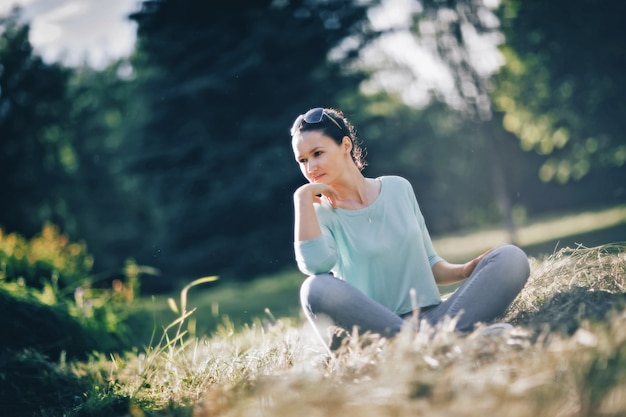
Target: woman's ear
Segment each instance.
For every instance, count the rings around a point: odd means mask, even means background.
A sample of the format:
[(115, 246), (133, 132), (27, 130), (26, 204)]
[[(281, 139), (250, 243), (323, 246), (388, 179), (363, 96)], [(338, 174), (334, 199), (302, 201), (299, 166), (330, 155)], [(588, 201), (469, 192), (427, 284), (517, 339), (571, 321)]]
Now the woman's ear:
[(345, 152), (349, 154), (351, 153), (352, 149), (352, 142), (348, 136), (344, 136), (342, 139), (342, 143), (341, 145)]

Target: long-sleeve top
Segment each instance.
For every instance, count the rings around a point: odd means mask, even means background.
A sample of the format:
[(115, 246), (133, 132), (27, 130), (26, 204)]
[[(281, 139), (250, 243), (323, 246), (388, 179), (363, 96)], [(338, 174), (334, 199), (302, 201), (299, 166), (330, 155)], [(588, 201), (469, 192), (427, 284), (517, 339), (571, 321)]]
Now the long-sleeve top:
[[(296, 259), (299, 269), (308, 275), (332, 272), (337, 277), (345, 280), (397, 314), (405, 314), (417, 307), (424, 307), (440, 303), (441, 299), (431, 267), (442, 260), (435, 251), (412, 187), (406, 179), (396, 176), (385, 176), (378, 178), (381, 182), (381, 189), (377, 198), (367, 207), (355, 210), (333, 208), (325, 199), (314, 208), (323, 233), (320, 237), (294, 243)], [(415, 289), (416, 296), (415, 303), (411, 300), (410, 289)]]

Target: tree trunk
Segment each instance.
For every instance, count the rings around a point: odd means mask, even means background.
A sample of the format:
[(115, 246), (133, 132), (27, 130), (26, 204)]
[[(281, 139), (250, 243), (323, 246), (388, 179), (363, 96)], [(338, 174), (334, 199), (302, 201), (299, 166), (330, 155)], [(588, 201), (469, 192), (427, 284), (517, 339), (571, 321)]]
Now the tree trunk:
[(507, 233), (509, 243), (516, 244), (517, 240), (517, 229), (513, 219), (511, 201), (509, 196), (506, 178), (506, 172), (502, 164), (497, 147), (498, 141), (493, 129), (493, 120), (481, 123), (480, 126), (486, 145), (486, 156), (490, 169), (490, 173), (494, 198), (505, 229)]

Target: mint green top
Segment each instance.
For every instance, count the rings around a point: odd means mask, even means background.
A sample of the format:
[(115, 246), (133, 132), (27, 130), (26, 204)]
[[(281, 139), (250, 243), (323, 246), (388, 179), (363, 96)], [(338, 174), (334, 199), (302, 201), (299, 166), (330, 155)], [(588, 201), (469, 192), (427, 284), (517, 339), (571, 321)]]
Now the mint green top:
[(422, 307), (440, 303), (441, 299), (431, 267), (442, 260), (435, 252), (411, 184), (406, 179), (396, 176), (384, 176), (377, 179), (381, 181), (381, 190), (376, 200), (367, 207), (357, 210), (335, 209), (325, 200), (320, 204), (315, 204), (315, 209), (322, 231), (322, 237), (294, 243), (298, 268), (307, 275), (331, 272), (337, 277), (345, 280), (397, 314), (404, 314), (414, 310), (409, 290), (415, 289), (417, 306)]

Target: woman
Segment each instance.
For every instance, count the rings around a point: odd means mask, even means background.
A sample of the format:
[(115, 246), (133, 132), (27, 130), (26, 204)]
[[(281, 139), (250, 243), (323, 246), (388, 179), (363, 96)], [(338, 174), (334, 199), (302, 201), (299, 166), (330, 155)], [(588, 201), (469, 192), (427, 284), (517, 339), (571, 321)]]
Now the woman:
[[(306, 316), (315, 326), (323, 315), (330, 318), (336, 326), (348, 330), (358, 326), (360, 333), (370, 332), (389, 337), (395, 335), (416, 315), (434, 326), (446, 317), (457, 318), (456, 330), (471, 331), (478, 322), (489, 322), (502, 315), (524, 286), (529, 275), (528, 257), (519, 248), (509, 245), (499, 247), (463, 264), (452, 264), (439, 257), (435, 252), (412, 188), (407, 180), (396, 176), (365, 178), (361, 172), (365, 164), (353, 125), (338, 110), (315, 108), (297, 118), (291, 130), (293, 152), (307, 183), (294, 192), (295, 221), (294, 230), (296, 260), (301, 271), (309, 276), (301, 287), (301, 302)], [(448, 285), (465, 280), (454, 294), (442, 302), (437, 285)]]

